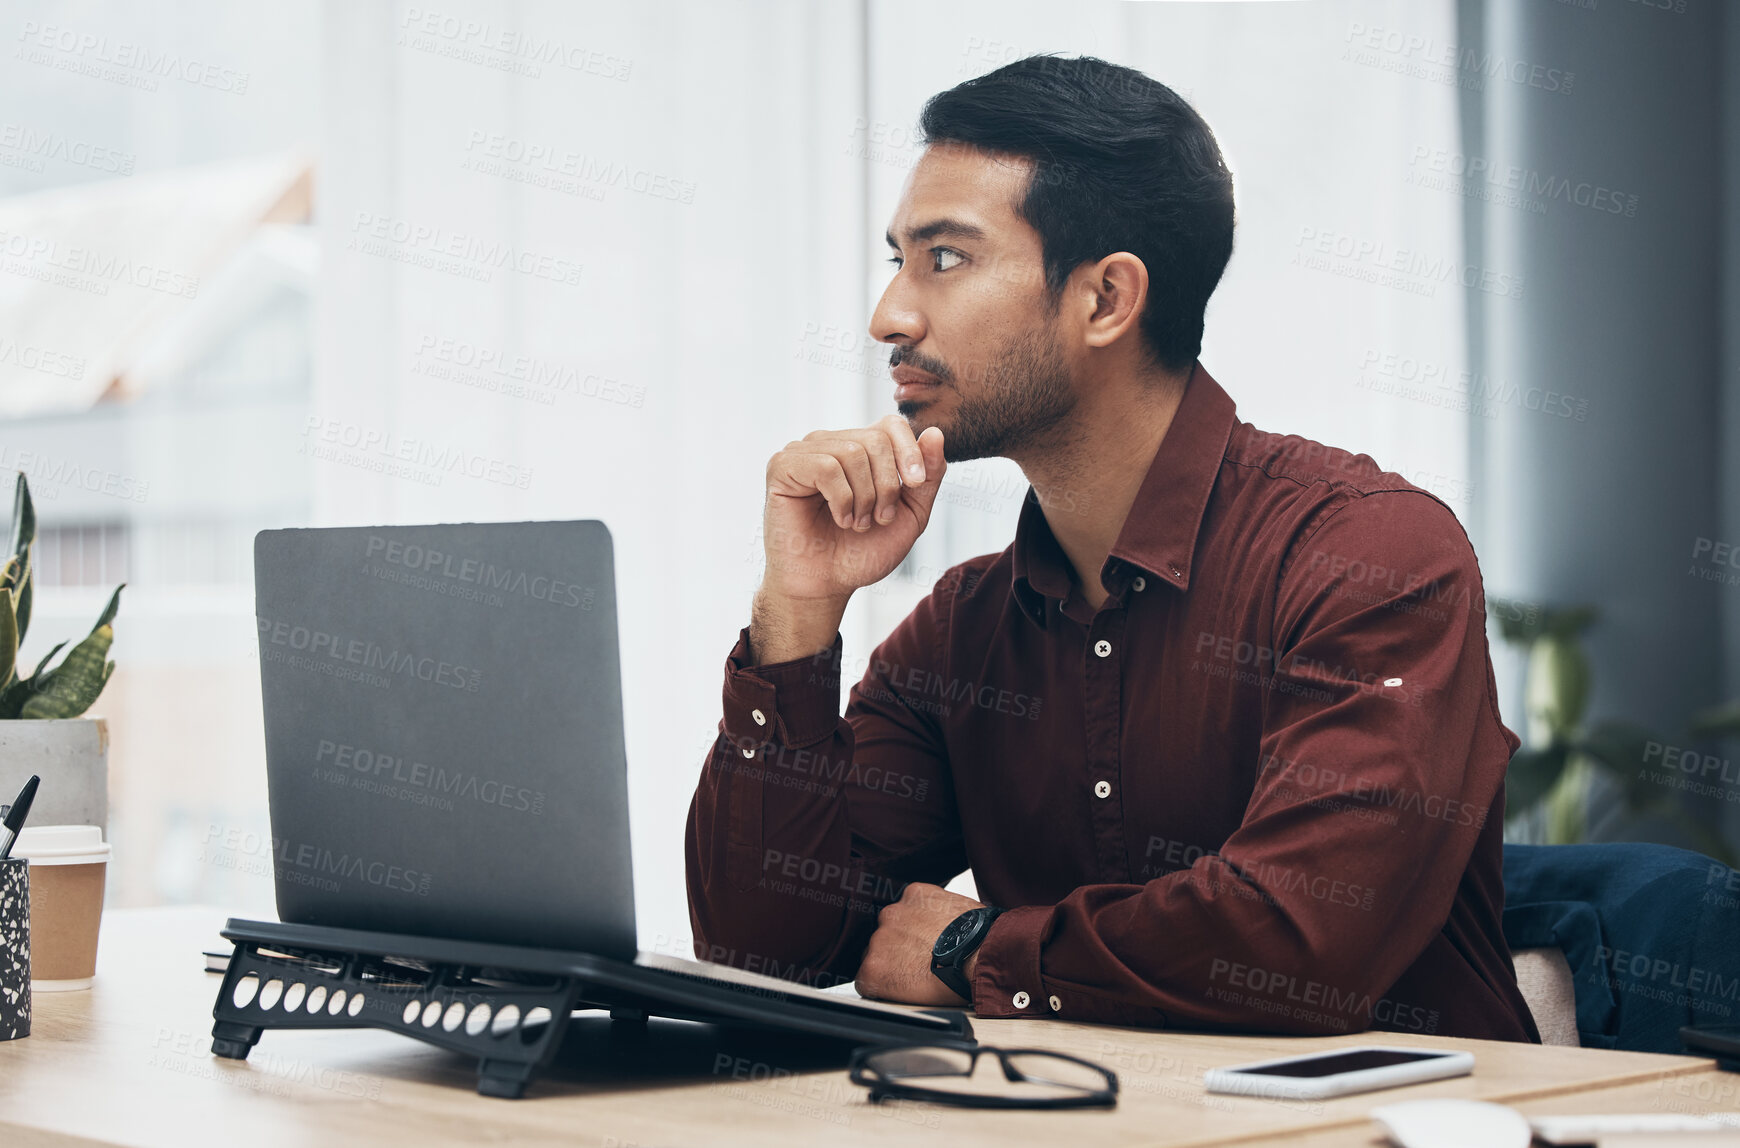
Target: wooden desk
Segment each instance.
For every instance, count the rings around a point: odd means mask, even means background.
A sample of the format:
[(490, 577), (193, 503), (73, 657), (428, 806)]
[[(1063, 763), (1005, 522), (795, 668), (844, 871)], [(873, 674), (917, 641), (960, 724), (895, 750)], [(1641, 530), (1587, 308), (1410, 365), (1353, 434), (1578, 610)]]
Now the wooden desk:
[[(1740, 1111), (1740, 1074), (1705, 1069), (1633, 1084), (1606, 1086), (1507, 1102), (1527, 1117), (1579, 1113), (1637, 1114), (1642, 1113), (1703, 1114)], [(1341, 1127), (1240, 1140), (1241, 1148), (1394, 1148), (1375, 1123), (1368, 1120)], [(1387, 1093), (1369, 1095), (1372, 1107), (1386, 1102)], [(1740, 1136), (1727, 1136), (1723, 1145), (1710, 1145), (1706, 1148), (1729, 1148)]]
[(1474, 1076), (1325, 1102), (1278, 1101), (1207, 1095), (1199, 1082), (1206, 1067), (1369, 1041), (1372, 1037), (1287, 1038), (1198, 1035), (1031, 1020), (974, 1021), (984, 1043), (1051, 1047), (1097, 1059), (1120, 1073), (1120, 1105), (1110, 1112), (986, 1112), (910, 1104), (870, 1106), (844, 1076), (840, 1046), (655, 1019), (644, 1031), (588, 1016), (577, 1018), (555, 1064), (519, 1102), (477, 1096), (473, 1061), (381, 1031), (267, 1031), (246, 1063), (214, 1059), (207, 1050), (217, 976), (202, 972), (201, 949), (217, 947), (224, 913), (213, 908), (118, 911), (105, 917), (96, 987), (86, 992), (36, 995), (32, 1037), (0, 1044), (0, 1144), (26, 1146), (111, 1144), (181, 1148), (192, 1140), (250, 1145), (515, 1143), (632, 1148), (731, 1145), (807, 1148), (812, 1145), (1039, 1145), (1373, 1144), (1378, 1138), (1365, 1113), (1376, 1104), (1421, 1097), (1460, 1096), (1516, 1103), (1526, 1111), (1732, 1110), (1740, 1106), (1740, 1076), (1716, 1072), (1709, 1059), (1383, 1034), (1382, 1041), (1470, 1049), (1478, 1059)]

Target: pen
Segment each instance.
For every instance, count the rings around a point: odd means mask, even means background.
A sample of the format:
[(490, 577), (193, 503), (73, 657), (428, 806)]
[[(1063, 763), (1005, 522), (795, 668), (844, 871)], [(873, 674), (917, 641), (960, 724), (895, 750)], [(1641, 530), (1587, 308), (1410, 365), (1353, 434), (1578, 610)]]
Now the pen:
[(3, 819), (4, 844), (0, 846), (0, 860), (7, 859), (32, 805), (39, 783), (39, 777), (33, 774), (26, 782)]

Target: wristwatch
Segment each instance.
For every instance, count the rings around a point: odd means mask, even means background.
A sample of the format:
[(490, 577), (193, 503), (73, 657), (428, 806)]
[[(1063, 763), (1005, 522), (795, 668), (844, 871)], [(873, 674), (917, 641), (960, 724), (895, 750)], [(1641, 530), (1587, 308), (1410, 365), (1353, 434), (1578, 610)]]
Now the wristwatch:
[(931, 967), (933, 974), (959, 996), (970, 1002), (972, 998), (971, 986), (964, 971), (966, 963), (988, 934), (992, 923), (1004, 910), (990, 906), (981, 906), (967, 911), (956, 918), (942, 931), (933, 948)]

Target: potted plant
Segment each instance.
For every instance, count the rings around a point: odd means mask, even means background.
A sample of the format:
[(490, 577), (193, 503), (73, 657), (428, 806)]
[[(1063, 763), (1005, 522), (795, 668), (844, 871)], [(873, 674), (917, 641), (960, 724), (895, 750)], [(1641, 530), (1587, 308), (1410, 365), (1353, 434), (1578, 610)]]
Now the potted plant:
[[(1688, 814), (1670, 789), (1663, 789), (1646, 767), (1649, 745), (1660, 746), (1662, 739), (1634, 722), (1611, 719), (1586, 724), (1584, 717), (1591, 690), (1592, 669), (1581, 636), (1599, 617), (1594, 606), (1545, 607), (1491, 598), (1487, 602), (1505, 640), (1526, 651), (1524, 702), (1527, 737), (1509, 761), (1506, 783), (1506, 839), (1539, 844), (1565, 844), (1591, 840), (1591, 801), (1600, 794), (1603, 805), (1633, 819), (1634, 827), (1646, 819), (1670, 831), (1686, 845), (1729, 865), (1736, 859), (1721, 835)], [(1740, 730), (1740, 701), (1728, 714), (1704, 714), (1698, 733)], [(1731, 726), (1720, 725), (1723, 715), (1733, 720)]]
[(49, 665), (68, 642), (59, 642), (25, 675), (16, 657), (27, 632), (33, 604), (35, 515), (25, 475), (17, 474), (9, 553), (0, 569), (0, 802), (8, 802), (31, 774), (42, 778), (30, 821), (36, 824), (90, 824), (107, 828), (107, 730), (104, 719), (81, 717), (102, 692), (115, 666), (107, 658), (121, 586), (117, 586), (92, 630), (55, 665)]

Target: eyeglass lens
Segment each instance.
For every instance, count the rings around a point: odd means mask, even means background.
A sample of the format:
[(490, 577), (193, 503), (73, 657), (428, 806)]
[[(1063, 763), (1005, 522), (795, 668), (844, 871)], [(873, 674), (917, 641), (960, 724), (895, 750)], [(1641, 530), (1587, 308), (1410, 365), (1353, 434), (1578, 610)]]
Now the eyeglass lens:
[(1020, 1079), (1009, 1081), (994, 1051), (986, 1048), (975, 1066), (973, 1051), (941, 1048), (913, 1048), (884, 1050), (867, 1058), (866, 1065), (888, 1083), (957, 1095), (1056, 1098), (1101, 1091), (1109, 1087), (1105, 1074), (1095, 1068), (1041, 1053), (1007, 1053), (1009, 1063)]

